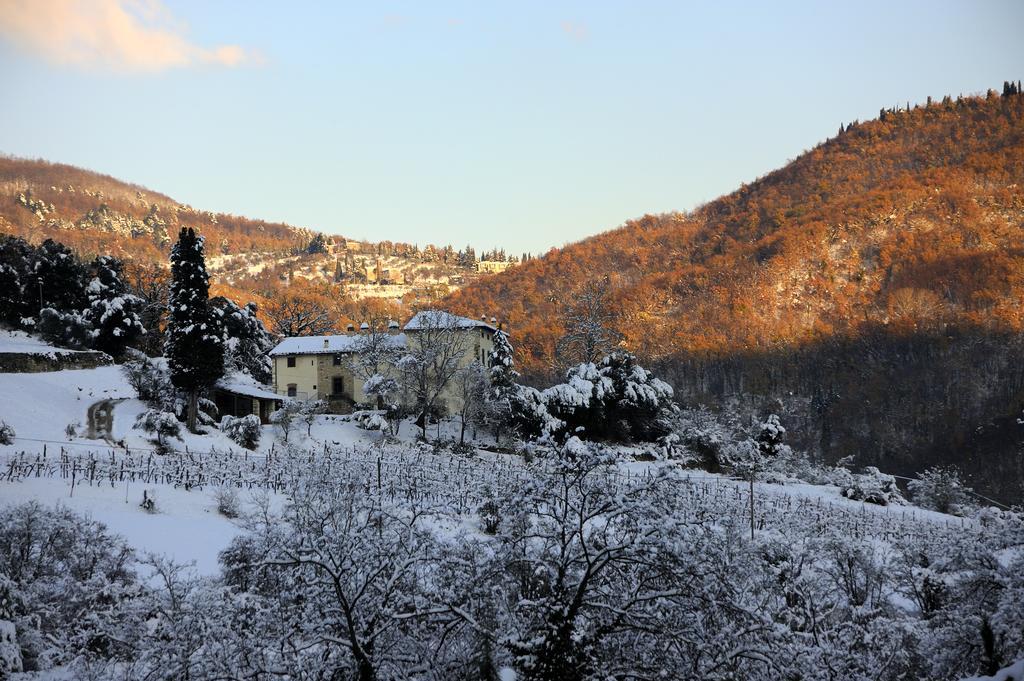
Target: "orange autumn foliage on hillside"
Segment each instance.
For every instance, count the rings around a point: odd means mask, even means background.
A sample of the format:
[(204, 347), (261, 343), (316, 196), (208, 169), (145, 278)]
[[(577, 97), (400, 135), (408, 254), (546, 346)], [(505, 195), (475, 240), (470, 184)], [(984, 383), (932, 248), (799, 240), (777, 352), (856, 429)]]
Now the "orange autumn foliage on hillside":
[(954, 324), (980, 325), (995, 330), (1024, 329), (1020, 300), (1024, 297), (1024, 96), (997, 97), (950, 99), (909, 110), (885, 111), (879, 120), (854, 124), (781, 169), (687, 214), (648, 215), (465, 288), (448, 297), (447, 304), (466, 315), (498, 309), (516, 337), (520, 361), (535, 372), (550, 367), (556, 339), (563, 333), (559, 315), (584, 282), (608, 275), (614, 287), (611, 305), (626, 346), (647, 359), (663, 359), (681, 353), (722, 354), (804, 344), (831, 337), (854, 336), (866, 326), (916, 330)]

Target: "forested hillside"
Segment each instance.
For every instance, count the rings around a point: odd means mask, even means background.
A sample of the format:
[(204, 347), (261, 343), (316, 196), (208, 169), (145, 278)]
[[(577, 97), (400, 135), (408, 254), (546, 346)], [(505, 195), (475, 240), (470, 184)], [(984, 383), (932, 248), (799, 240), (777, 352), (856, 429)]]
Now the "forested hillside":
[(1021, 337), (1024, 254), (1021, 242), (1024, 207), (1024, 99), (1013, 86), (1002, 94), (952, 98), (880, 111), (879, 119), (842, 125), (838, 134), (779, 170), (687, 214), (649, 215), (456, 292), (448, 301), (457, 311), (502, 310), (535, 381), (547, 381), (561, 364), (554, 349), (584, 285), (608, 276), (607, 308), (622, 344), (660, 367), (686, 401), (734, 406), (743, 416), (770, 408), (787, 412), (807, 439), (802, 444), (832, 459), (856, 453), (862, 463), (884, 463), (888, 470), (911, 472), (941, 460), (964, 465), (979, 487), (1010, 499), (1023, 489), (1022, 428), (1015, 422), (1024, 404)]

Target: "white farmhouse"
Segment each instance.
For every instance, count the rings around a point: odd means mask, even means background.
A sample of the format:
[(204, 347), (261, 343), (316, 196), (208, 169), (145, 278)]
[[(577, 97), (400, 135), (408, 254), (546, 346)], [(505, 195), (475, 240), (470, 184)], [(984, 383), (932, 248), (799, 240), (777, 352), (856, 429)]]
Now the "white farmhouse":
[[(361, 338), (369, 331), (364, 323), (359, 332), (325, 336), (287, 337), (270, 352), (273, 365), (273, 387), (276, 394), (304, 399), (323, 399), (330, 403), (332, 412), (346, 412), (355, 405), (372, 402), (363, 391), (364, 378), (352, 372), (350, 358), (362, 347)], [(391, 323), (385, 343), (393, 347), (399, 357), (407, 347), (415, 347), (418, 334), (427, 334), (440, 328), (453, 331), (460, 355), (459, 366), (465, 367), (476, 361), (487, 367), (497, 327), (495, 318), (490, 322), (458, 316), (444, 311), (431, 310), (417, 313), (400, 331), (397, 323)], [(461, 408), (461, 401), (452, 384), (442, 394), (443, 407), (451, 413)], [(395, 373), (394, 367), (388, 367), (388, 373)]]

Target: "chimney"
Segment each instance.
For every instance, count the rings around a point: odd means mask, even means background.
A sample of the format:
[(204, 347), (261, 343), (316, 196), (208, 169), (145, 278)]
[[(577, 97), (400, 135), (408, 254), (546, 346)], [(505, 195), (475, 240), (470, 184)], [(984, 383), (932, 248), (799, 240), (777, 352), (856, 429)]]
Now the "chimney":
[(490, 319), (490, 324), (493, 326), (497, 326), (497, 321), (496, 317), (492, 316)]
[(369, 326), (367, 322), (363, 322), (360, 326), (360, 333), (364, 333), (368, 332), (369, 328)]
[(355, 328), (354, 324), (350, 323), (348, 323), (346, 327), (346, 332), (349, 333), (354, 333), (355, 329)]
[(399, 333), (400, 329), (398, 322), (395, 320), (389, 320), (388, 325), (388, 331), (389, 335), (396, 335)]
[(323, 343), (323, 348), (325, 349), (329, 348), (329, 340), (328, 338), (324, 338)]

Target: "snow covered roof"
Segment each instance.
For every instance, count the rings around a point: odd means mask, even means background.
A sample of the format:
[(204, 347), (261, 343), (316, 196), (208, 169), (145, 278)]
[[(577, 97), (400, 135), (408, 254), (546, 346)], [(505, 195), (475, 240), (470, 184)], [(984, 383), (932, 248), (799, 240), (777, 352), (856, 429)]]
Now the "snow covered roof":
[[(360, 335), (307, 336), (286, 338), (270, 351), (270, 356), (314, 354), (337, 354), (357, 351)], [(405, 334), (399, 334), (387, 337), (395, 347), (403, 347), (405, 343)]]
[(452, 314), (441, 310), (428, 310), (417, 313), (404, 327), (406, 331), (412, 331), (430, 328), (475, 328), (479, 327), (497, 331), (496, 327), (483, 320), (477, 320)]
[(270, 388), (259, 383), (247, 374), (240, 372), (232, 372), (217, 381), (216, 386), (217, 388), (237, 394), (260, 399), (267, 399), (282, 400), (286, 398), (273, 392)]

